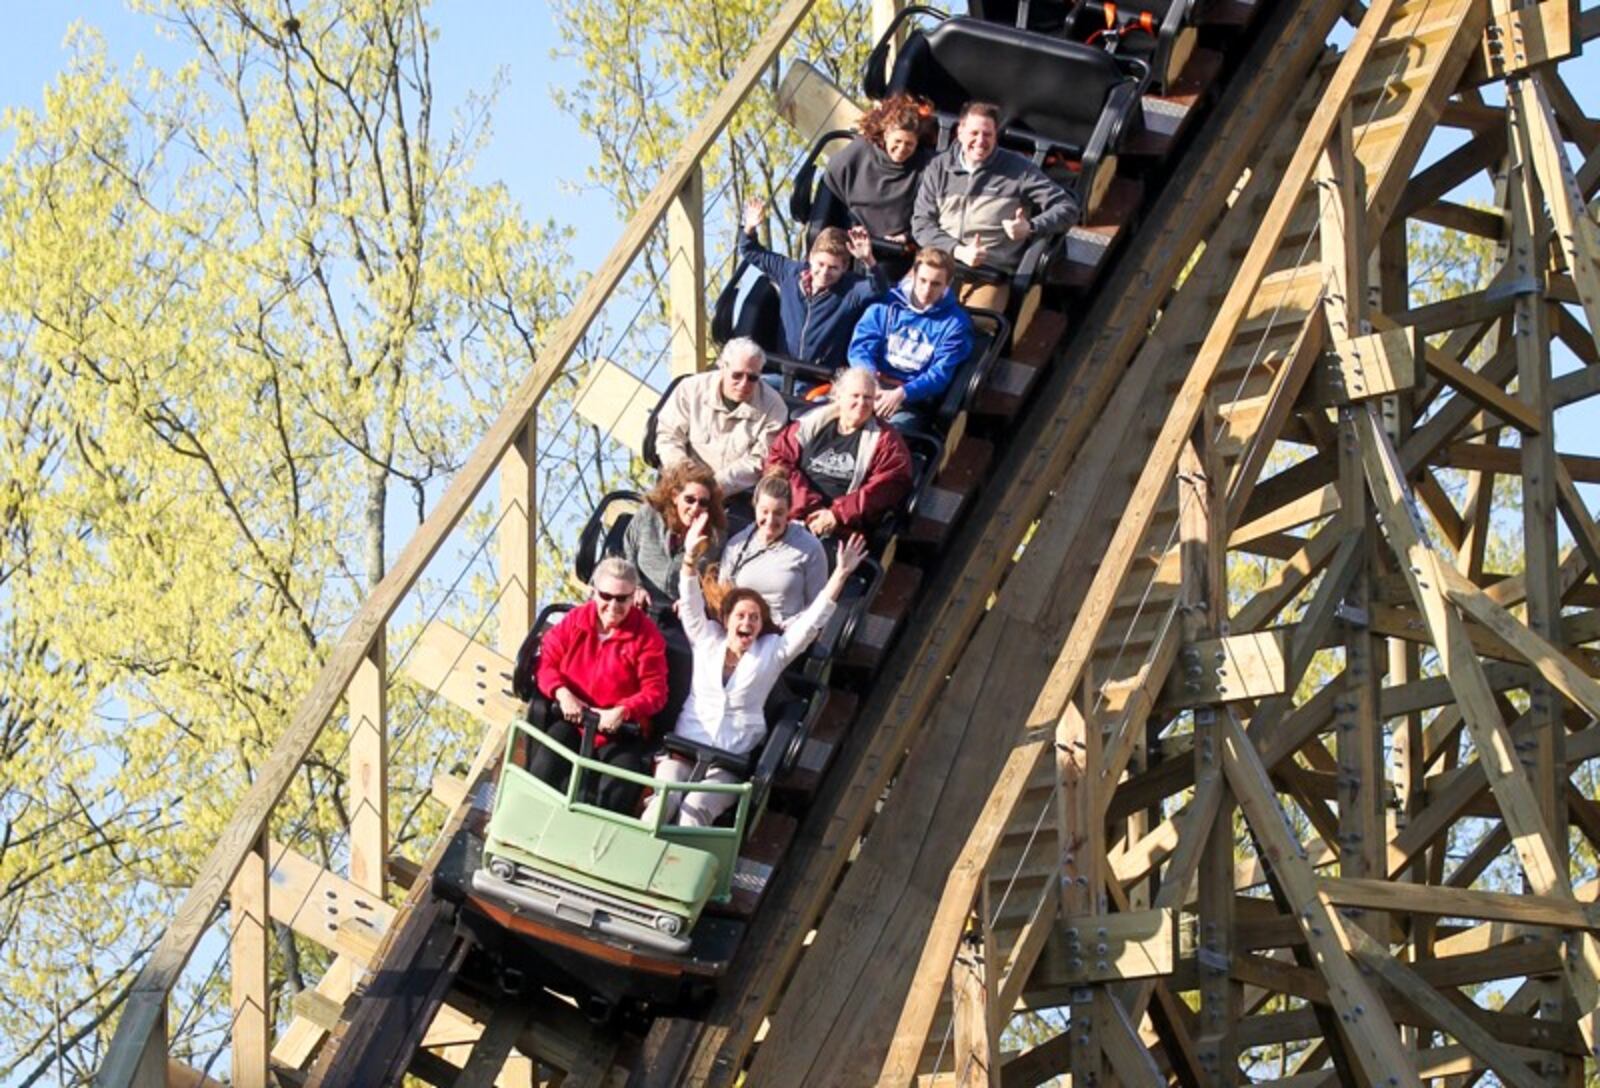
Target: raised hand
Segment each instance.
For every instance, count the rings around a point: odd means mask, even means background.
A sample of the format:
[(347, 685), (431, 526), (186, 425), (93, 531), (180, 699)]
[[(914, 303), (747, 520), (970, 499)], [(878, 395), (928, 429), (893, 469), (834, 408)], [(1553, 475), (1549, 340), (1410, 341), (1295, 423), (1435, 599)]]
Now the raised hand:
[(744, 231), (751, 231), (759, 228), (766, 218), (766, 203), (758, 198), (752, 197), (746, 201), (743, 208), (742, 224)]
[(1024, 241), (1032, 234), (1031, 222), (1024, 207), (1019, 205), (1013, 216), (1003, 221), (1003, 229), (1009, 240), (1016, 241)]
[(709, 514), (702, 509), (688, 526), (685, 534), (683, 554), (685, 563), (691, 562), (692, 557), (703, 553), (707, 542), (709, 531)]
[(842, 572), (846, 578), (860, 565), (867, 553), (867, 541), (861, 533), (852, 533), (848, 538), (841, 541), (838, 546), (835, 574)]
[(875, 256), (873, 250), (871, 237), (865, 226), (857, 225), (850, 228), (848, 235), (849, 251), (854, 257), (870, 268), (875, 262)]

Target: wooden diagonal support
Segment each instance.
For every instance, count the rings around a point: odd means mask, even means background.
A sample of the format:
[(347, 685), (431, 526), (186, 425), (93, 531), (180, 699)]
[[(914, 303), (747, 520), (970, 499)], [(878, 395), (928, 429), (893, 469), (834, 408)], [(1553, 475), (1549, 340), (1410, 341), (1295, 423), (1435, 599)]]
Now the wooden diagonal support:
[(1422, 1088), (1384, 1003), (1348, 956), (1353, 944), (1344, 923), (1321, 896), (1303, 847), (1292, 836), (1284, 813), (1278, 803), (1260, 757), (1240, 723), (1226, 714), (1223, 729), (1224, 770), (1246, 818), (1262, 846), (1265, 858), (1296, 918), (1328, 990), (1329, 1001), (1338, 1012), (1351, 1055), (1368, 1084), (1410, 1088)]

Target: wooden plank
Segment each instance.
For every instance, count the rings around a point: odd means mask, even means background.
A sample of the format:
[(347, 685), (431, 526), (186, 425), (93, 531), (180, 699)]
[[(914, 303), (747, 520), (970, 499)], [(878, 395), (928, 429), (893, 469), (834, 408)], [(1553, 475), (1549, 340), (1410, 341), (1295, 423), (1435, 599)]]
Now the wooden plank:
[(846, 130), (855, 128), (864, 112), (827, 74), (803, 59), (796, 59), (786, 70), (775, 96), (777, 111), (803, 140), (810, 141), (831, 130)]
[(1068, 958), (1051, 974), (1054, 984), (1072, 986), (1112, 981), (1147, 978), (1172, 974), (1177, 957), (1178, 931), (1176, 908), (1167, 907), (1123, 913), (1064, 916), (1060, 923)]
[(538, 599), (536, 534), (537, 502), (537, 421), (531, 418), (508, 447), (498, 468), (500, 521), (496, 533), (497, 571), (499, 579), (495, 647), (506, 659), (514, 659), (523, 639), (534, 623), (534, 603)]
[(1333, 338), (1313, 393), (1317, 403), (1339, 405), (1409, 390), (1418, 378), (1412, 334), (1408, 328), (1396, 327), (1360, 335)]
[[(670, 204), (667, 213), (667, 290), (671, 373), (675, 376), (692, 374), (706, 369), (710, 362), (706, 305), (706, 264), (704, 230), (704, 196), (703, 169), (697, 164)], [(642, 449), (643, 434), (641, 430), (639, 447), (629, 445), (630, 449)]]
[(99, 1077), (106, 1088), (132, 1084), (159, 1019), (154, 1004), (158, 995), (162, 1004), (218, 909), (237, 870), (263, 831), (273, 808), (318, 738), (376, 637), (462, 517), (515, 438), (556, 381), (599, 312), (648, 241), (670, 203), (811, 8), (813, 0), (790, 0), (771, 17), (768, 27), (685, 140), (567, 316), (547, 337), (538, 359), (394, 563), (351, 620), (227, 826), (205, 860), (176, 915), (135, 981), (134, 991), (152, 996), (130, 1007), (140, 1011), (120, 1021)]
[(351, 683), (348, 698), (350, 738), (349, 749), (349, 870), (351, 882), (372, 896), (382, 899), (385, 892), (385, 866), (389, 851), (388, 814), (388, 754), (386, 658), (386, 636), (377, 636)]
[(992, 957), (994, 950), (992, 936), (984, 919), (985, 907), (980, 904), (974, 928), (968, 934), (955, 958), (950, 980), (953, 1024), (952, 1052), (957, 1083), (997, 1087), (999, 1083), (999, 1038), (994, 1023), (996, 1016)]
[(272, 1025), (269, 969), (270, 965), (268, 912), (269, 888), (266, 853), (262, 843), (249, 853), (232, 883), (229, 894), (231, 1023), (231, 1083), (239, 1088), (266, 1088), (269, 1076), (269, 1055)]
[(528, 1018), (527, 1011), (513, 1001), (497, 1005), (482, 1033), (472, 1045), (470, 1056), (455, 1079), (452, 1088), (490, 1088), (496, 1081), (507, 1062)]
[(1173, 710), (1199, 705), (1259, 699), (1286, 693), (1290, 634), (1290, 628), (1274, 628), (1201, 640), (1178, 651), (1179, 667), (1169, 676), (1161, 704), (1164, 709)]
[(402, 665), (404, 674), (426, 692), (433, 692), (489, 725), (503, 724), (519, 717), (523, 706), (510, 691), (510, 677), (515, 663), (441, 621), (429, 621)]
[(603, 437), (616, 442), (636, 454), (642, 454), (649, 413), (661, 397), (659, 391), (617, 364), (601, 358), (588, 369), (574, 396), (573, 405), (576, 413), (598, 430)]
[(339, 925), (347, 919), (357, 919), (380, 933), (386, 930), (394, 917), (394, 908), (353, 883), (282, 844), (274, 842), (269, 845), (270, 908), (272, 920), (290, 927), (296, 934), (332, 949)]
[(1543, 0), (1529, 7), (1512, 9), (1497, 13), (1462, 77), (1462, 85), (1470, 87), (1527, 72), (1531, 69), (1559, 61), (1575, 54), (1580, 48), (1573, 16), (1576, 0)]
[(1318, 880), (1319, 891), (1331, 902), (1340, 906), (1440, 916), (1456, 916), (1573, 929), (1600, 929), (1600, 909), (1593, 904), (1582, 904), (1571, 898), (1484, 891), (1367, 879), (1323, 877)]

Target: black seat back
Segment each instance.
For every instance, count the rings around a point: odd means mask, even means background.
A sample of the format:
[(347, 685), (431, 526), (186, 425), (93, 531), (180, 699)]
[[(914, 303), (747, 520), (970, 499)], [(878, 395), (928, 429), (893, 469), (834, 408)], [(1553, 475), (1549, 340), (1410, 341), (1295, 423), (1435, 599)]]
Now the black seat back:
[(763, 275), (757, 275), (746, 289), (744, 283), (749, 263), (741, 260), (718, 297), (713, 310), (711, 326), (712, 337), (719, 345), (741, 336), (751, 338), (767, 352), (781, 351), (784, 345), (778, 292), (774, 284)]
[(1088, 145), (1113, 89), (1131, 78), (1108, 52), (1080, 43), (1049, 38), (1012, 27), (965, 17), (948, 18), (927, 32), (914, 32), (904, 44), (886, 88), (889, 93), (906, 92), (928, 97), (940, 113), (953, 117), (967, 101), (988, 101), (1000, 107), (1006, 136), (1031, 140), (1037, 148), (1055, 147), (1076, 158)]
[(650, 468), (659, 470), (661, 466), (657, 446), (660, 412), (682, 382), (696, 375), (682, 374), (673, 379), (651, 410), (647, 418), (641, 452), (641, 457)]
[(622, 554), (623, 537), (631, 520), (644, 501), (640, 493), (629, 490), (621, 490), (609, 493), (603, 498), (581, 532), (574, 560), (574, 572), (581, 583), (588, 584), (599, 561), (604, 557)]
[(537, 694), (536, 678), (540, 648), (544, 634), (560, 620), (566, 613), (577, 606), (571, 603), (558, 603), (547, 606), (539, 612), (534, 623), (518, 650), (512, 676), (512, 691), (515, 697), (525, 702), (531, 701)]

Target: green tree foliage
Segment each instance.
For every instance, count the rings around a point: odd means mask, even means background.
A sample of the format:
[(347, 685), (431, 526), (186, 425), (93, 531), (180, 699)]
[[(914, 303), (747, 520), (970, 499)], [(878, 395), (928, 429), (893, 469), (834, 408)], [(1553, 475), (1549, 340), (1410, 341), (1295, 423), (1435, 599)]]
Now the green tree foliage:
[[(267, 0), (153, 0), (143, 5), (193, 57), (178, 71), (113, 70), (93, 32), (75, 31), (70, 65), (48, 89), (42, 109), (4, 115), (10, 150), (0, 174), (0, 614), (0, 1081), (31, 1083), (50, 1071), (58, 1004), (68, 1047), (67, 1079), (85, 1079), (109, 1033), (105, 1010), (126, 985), (354, 606), (382, 573), (390, 530), (403, 539), (512, 385), (531, 367), (542, 330), (570, 302), (562, 233), (524, 222), (502, 188), (469, 180), (488, 102), (455, 119), (437, 117), (428, 63), (433, 33), (418, 0), (313, 0), (290, 9)], [(343, 729), (332, 728), (322, 755), (297, 780), (275, 832), (326, 863), (340, 856)], [(458, 723), (434, 713), (395, 744), (422, 789)], [(214, 1017), (185, 1018), (190, 992), (174, 996), (176, 1052), (206, 1055), (225, 1038)]]

